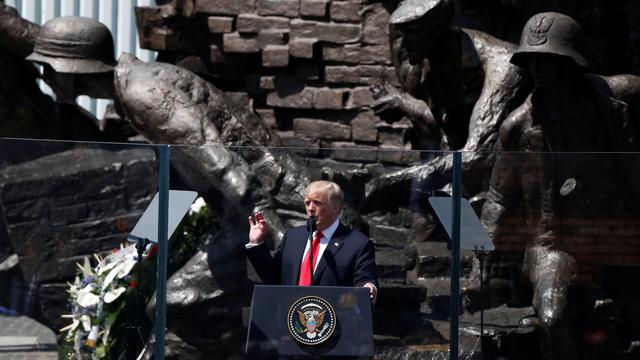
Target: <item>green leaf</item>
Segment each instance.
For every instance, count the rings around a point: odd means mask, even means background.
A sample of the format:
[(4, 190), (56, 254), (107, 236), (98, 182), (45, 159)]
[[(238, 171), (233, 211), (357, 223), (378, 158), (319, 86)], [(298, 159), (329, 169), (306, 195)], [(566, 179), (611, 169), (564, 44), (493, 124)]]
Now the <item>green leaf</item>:
[(101, 345), (97, 347), (95, 351), (95, 355), (100, 359), (102, 359), (106, 357), (106, 349), (104, 345)]

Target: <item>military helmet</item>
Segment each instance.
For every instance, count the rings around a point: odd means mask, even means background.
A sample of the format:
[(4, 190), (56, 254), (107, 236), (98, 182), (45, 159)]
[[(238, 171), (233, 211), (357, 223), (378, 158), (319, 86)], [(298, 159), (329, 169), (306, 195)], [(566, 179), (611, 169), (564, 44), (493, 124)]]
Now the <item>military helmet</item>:
[(589, 68), (589, 64), (585, 58), (581, 55), (579, 50), (583, 44), (583, 32), (581, 26), (574, 20), (570, 17), (563, 14), (552, 12), (538, 13), (528, 20), (523, 30), (519, 46), (512, 56), (510, 61), (515, 64), (521, 66), (523, 65), (527, 54), (538, 53), (554, 54), (571, 58), (579, 66), (585, 68)]
[(110, 31), (106, 26), (94, 19), (82, 17), (69, 16), (55, 18), (48, 21), (43, 25), (35, 41), (33, 52), (28, 56), (27, 60), (50, 65), (56, 71), (62, 73), (101, 73), (111, 71), (115, 64), (113, 39)]
[(434, 11), (444, 10), (454, 5), (453, 4), (452, 0), (403, 0), (393, 12), (390, 17), (389, 24), (392, 25), (402, 24), (420, 19), (429, 12)]

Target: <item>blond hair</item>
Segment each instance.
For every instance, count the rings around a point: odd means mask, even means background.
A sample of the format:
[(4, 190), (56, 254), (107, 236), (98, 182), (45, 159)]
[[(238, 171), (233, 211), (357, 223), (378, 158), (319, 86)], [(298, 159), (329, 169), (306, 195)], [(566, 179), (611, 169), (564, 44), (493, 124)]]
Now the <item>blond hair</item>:
[(328, 200), (331, 206), (335, 204), (342, 208), (344, 201), (344, 195), (342, 190), (339, 185), (333, 182), (324, 180), (319, 180), (310, 183), (305, 189), (303, 194), (305, 197), (310, 193), (317, 192), (324, 193), (328, 195)]

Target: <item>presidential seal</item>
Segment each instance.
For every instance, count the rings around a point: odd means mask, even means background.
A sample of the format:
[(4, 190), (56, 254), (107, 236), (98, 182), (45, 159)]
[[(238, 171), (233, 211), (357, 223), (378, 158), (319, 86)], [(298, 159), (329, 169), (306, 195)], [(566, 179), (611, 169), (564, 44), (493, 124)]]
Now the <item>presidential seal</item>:
[(329, 339), (335, 330), (337, 320), (333, 309), (327, 301), (317, 296), (306, 296), (296, 301), (291, 307), (288, 314), (288, 328), (293, 338), (300, 343), (307, 345), (317, 345)]

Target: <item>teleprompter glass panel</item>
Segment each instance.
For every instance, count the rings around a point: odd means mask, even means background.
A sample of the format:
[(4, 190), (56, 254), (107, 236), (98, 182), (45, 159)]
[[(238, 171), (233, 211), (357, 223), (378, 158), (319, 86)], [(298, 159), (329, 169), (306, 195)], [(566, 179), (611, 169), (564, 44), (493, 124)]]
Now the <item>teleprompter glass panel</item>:
[[(11, 322), (11, 326), (0, 326), (13, 339), (26, 339), (44, 336), (47, 340), (38, 339), (39, 343), (22, 342), (9, 344), (9, 351), (47, 351), (89, 355), (123, 353), (128, 350), (141, 351), (143, 342), (133, 343), (125, 327), (137, 327), (136, 332), (148, 333), (152, 326), (145, 316), (143, 304), (151, 298), (155, 285), (155, 246), (144, 247), (140, 265), (136, 248), (125, 240), (158, 189), (158, 159), (156, 146), (128, 144), (107, 144), (53, 141), (2, 139), (0, 143), (0, 208), (2, 223), (0, 234), (0, 259), (2, 263), (0, 301), (4, 313), (17, 316), (2, 320)], [(41, 327), (20, 326), (37, 319)], [(136, 294), (141, 298), (141, 306), (136, 307)]]
[[(273, 284), (273, 279), (265, 276), (247, 257), (245, 244), (249, 242), (249, 217), (261, 212), (269, 227), (264, 244), (274, 254), (287, 231), (307, 224), (304, 200), (304, 188), (314, 180), (334, 181), (344, 191), (344, 205), (340, 217), (343, 224), (368, 236), (374, 243), (380, 294), (372, 309), (374, 342), (376, 354), (413, 352), (426, 354), (447, 353), (449, 348), (449, 321), (450, 257), (446, 237), (438, 226), (428, 202), (428, 196), (450, 194), (452, 163), (450, 154), (402, 150), (323, 148), (288, 148), (200, 146), (172, 146), (172, 189), (179, 185), (181, 189), (198, 191), (204, 204), (199, 213), (201, 236), (195, 240), (199, 249), (184, 267), (170, 275), (167, 295), (168, 331), (190, 338), (197, 335), (188, 328), (198, 329), (199, 349), (206, 353), (244, 355), (253, 284)], [(340, 271), (349, 264), (336, 264), (336, 272)], [(331, 240), (326, 247), (337, 246)], [(301, 259), (295, 259), (297, 271)], [(289, 232), (287, 242), (294, 242)], [(183, 294), (197, 294), (186, 299)], [(345, 245), (339, 244), (338, 255)], [(324, 271), (332, 271), (328, 265)], [(268, 313), (261, 316), (277, 315)]]
[[(640, 215), (636, 194), (638, 193), (637, 176), (640, 157), (632, 153), (571, 153), (497, 152), (489, 176), (468, 166), (463, 173), (464, 196), (474, 200), (476, 212), (495, 245), (495, 250), (486, 256), (483, 281), (484, 289), (480, 292), (478, 271), (469, 289), (463, 289), (462, 298), (460, 338), (473, 344), (480, 332), (480, 306), (484, 307), (484, 351), (509, 358), (532, 359), (559, 356), (566, 358), (613, 357), (633, 354), (633, 342), (639, 338), (639, 323), (636, 309), (639, 296), (632, 285), (637, 274), (640, 251), (636, 242)], [(469, 191), (484, 183), (482, 192)]]

